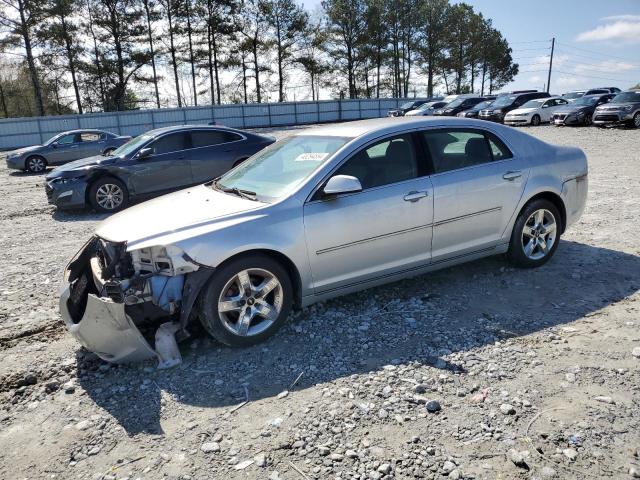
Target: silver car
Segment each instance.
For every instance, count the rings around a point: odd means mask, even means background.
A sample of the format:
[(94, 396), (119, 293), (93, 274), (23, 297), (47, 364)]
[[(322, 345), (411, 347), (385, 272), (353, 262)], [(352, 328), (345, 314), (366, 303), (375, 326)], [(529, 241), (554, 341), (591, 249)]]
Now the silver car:
[[(118, 362), (158, 356), (164, 361), (158, 346), (166, 345), (167, 336), (188, 337), (193, 322), (199, 321), (210, 334), (225, 345), (238, 346), (255, 344), (277, 331), (293, 308), (491, 255), (504, 254), (517, 267), (537, 267), (548, 261), (557, 249), (561, 234), (582, 215), (587, 194), (587, 160), (581, 149), (550, 145), (519, 131), (501, 125), (471, 119), (451, 118), (427, 119), (418, 117), (368, 120), (304, 130), (271, 145), (216, 180), (143, 203), (107, 219), (67, 266), (60, 310), (69, 329), (82, 344), (106, 360)], [(147, 339), (156, 335), (155, 350)]]
[(43, 173), (48, 166), (61, 165), (76, 160), (101, 154), (108, 155), (122, 145), (131, 140), (131, 136), (119, 136), (110, 132), (92, 129), (76, 130), (63, 132), (49, 139), (42, 145), (35, 145), (8, 152), (6, 158), (7, 167), (11, 169), (25, 170), (32, 173)]

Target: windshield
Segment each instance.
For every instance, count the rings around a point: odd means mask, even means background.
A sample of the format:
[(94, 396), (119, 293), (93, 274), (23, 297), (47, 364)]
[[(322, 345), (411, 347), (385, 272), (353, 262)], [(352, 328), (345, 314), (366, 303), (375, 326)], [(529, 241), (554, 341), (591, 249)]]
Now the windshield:
[(445, 106), (448, 108), (453, 108), (457, 107), (462, 104), (465, 100), (464, 98), (459, 98), (455, 100), (454, 100)]
[(67, 134), (65, 133), (61, 133), (54, 136), (45, 142), (43, 145), (46, 146), (50, 145), (59, 139), (63, 136)]
[(574, 99), (579, 98), (583, 96), (585, 92), (570, 92), (563, 95), (562, 94), (563, 98), (568, 99)]
[(474, 110), (480, 110), (489, 107), (490, 105), (491, 107), (494, 102), (493, 100), (489, 101), (485, 101), (481, 102), (472, 108)]
[(531, 100), (525, 103), (521, 108), (540, 108), (546, 99), (537, 99), (535, 100)]
[(413, 107), (416, 102), (408, 102), (403, 104), (399, 107), (402, 109), (407, 109)]
[(290, 192), (323, 164), (323, 162), (351, 139), (346, 137), (302, 135), (285, 138), (262, 150), (236, 168), (223, 175), (217, 182), (217, 186), (221, 189), (237, 189), (245, 191), (255, 192), (257, 199), (268, 201), (279, 198)]
[(623, 103), (636, 102), (640, 102), (640, 91), (633, 92), (626, 92), (616, 95), (610, 103)]
[(145, 143), (153, 138), (152, 136), (148, 135), (141, 135), (129, 141), (118, 148), (112, 152), (112, 156), (121, 157), (127, 156), (132, 153), (138, 148)]
[(494, 102), (492, 106), (497, 107), (502, 107), (510, 105), (514, 102), (517, 97), (513, 95), (505, 95), (497, 98)]
[(573, 102), (573, 105), (583, 105), (587, 106), (591, 105), (595, 105), (596, 103), (599, 99), (599, 97), (590, 97), (584, 96)]

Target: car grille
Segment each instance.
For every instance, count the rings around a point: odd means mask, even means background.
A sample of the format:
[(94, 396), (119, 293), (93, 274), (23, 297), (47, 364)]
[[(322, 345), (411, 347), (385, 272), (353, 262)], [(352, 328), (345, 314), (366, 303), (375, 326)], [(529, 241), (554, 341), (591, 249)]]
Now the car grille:
[(556, 120), (565, 120), (567, 116), (567, 114), (554, 114), (553, 119)]
[(619, 117), (616, 115), (612, 115), (600, 114), (595, 116), (595, 120), (598, 121), (606, 121), (615, 122), (619, 121)]
[(484, 116), (490, 116), (491, 114), (491, 110), (481, 110), (479, 113), (479, 115)]

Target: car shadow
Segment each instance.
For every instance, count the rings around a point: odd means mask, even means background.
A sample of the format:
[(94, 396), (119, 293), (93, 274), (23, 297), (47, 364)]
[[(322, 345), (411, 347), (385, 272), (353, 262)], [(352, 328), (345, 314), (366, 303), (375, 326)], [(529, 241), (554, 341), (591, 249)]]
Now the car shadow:
[(79, 382), (93, 401), (111, 414), (130, 436), (142, 432), (161, 434), (161, 400), (168, 395), (176, 402), (201, 407), (231, 407), (244, 400), (247, 393), (251, 401), (272, 397), (288, 388), (303, 372), (294, 389), (304, 389), (351, 375), (376, 371), (389, 364), (409, 362), (457, 372), (463, 372), (461, 367), (442, 358), (448, 354), (476, 349), (506, 338), (522, 336), (572, 322), (628, 297), (640, 289), (640, 256), (570, 241), (562, 241), (553, 260), (538, 269), (513, 269), (501, 256), (488, 258), (368, 290), (315, 305), (294, 314), (282, 329), (266, 342), (247, 348), (228, 348), (215, 343), (204, 335), (182, 346), (183, 364), (171, 370), (156, 371), (153, 363), (109, 366), (98, 360), (87, 361), (87, 352), (78, 350)]

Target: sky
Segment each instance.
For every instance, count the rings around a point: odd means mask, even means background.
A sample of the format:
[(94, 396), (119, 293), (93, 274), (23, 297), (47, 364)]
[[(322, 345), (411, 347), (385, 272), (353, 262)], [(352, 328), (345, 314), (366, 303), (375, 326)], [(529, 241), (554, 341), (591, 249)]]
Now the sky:
[[(615, 86), (626, 89), (640, 82), (640, 0), (466, 0), (474, 9), (493, 21), (494, 27), (501, 31), (512, 47), (515, 60), (520, 66), (520, 72), (511, 84), (505, 86), (503, 90), (546, 87), (551, 39), (556, 38), (550, 92), (559, 94), (570, 90), (606, 86)], [(320, 4), (320, 0), (304, 0), (304, 5), (311, 9)]]

